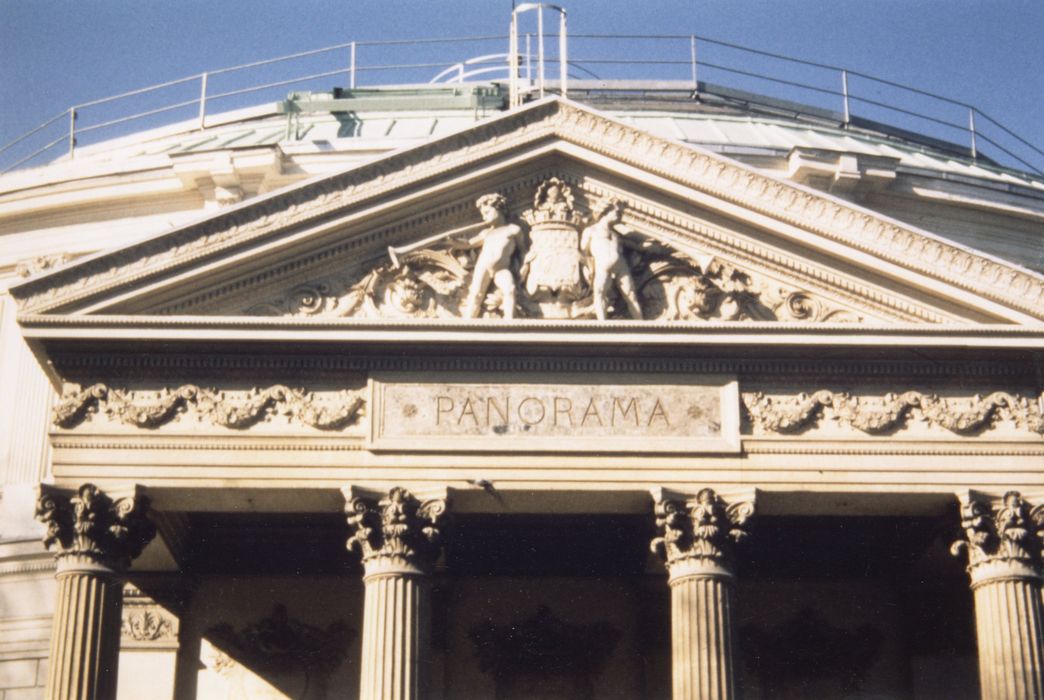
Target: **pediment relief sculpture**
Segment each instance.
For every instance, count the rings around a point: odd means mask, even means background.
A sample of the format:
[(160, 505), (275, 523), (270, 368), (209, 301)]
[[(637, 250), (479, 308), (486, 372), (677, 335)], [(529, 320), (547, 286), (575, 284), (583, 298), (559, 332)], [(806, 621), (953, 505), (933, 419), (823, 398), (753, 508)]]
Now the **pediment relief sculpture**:
[(710, 255), (690, 255), (669, 247), (655, 237), (624, 224), (625, 202), (610, 197), (587, 200), (562, 179), (551, 177), (537, 186), (531, 206), (512, 221), (508, 199), (494, 192), (475, 201), (482, 222), (424, 238), (414, 244), (388, 248), (388, 258), (362, 274), (297, 286), (280, 299), (252, 306), (245, 312), (251, 315), (448, 319), (453, 318), (633, 319), (637, 320), (831, 322), (861, 322), (860, 313), (809, 291), (781, 283)]

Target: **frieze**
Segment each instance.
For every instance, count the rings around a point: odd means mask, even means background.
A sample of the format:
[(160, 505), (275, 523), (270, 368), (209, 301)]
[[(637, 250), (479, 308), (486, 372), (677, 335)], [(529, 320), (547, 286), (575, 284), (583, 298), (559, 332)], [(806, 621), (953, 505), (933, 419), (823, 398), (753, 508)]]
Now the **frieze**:
[(623, 224), (624, 202), (607, 196), (589, 202), (589, 213), (582, 213), (570, 183), (553, 176), (537, 185), (532, 204), (517, 221), (510, 221), (507, 197), (493, 192), (475, 201), (483, 222), (427, 237), (413, 245), (389, 248), (389, 259), (354, 279), (335, 279), (296, 286), (285, 297), (246, 308), (246, 315), (387, 318), (497, 318), (608, 319), (708, 321), (861, 322), (862, 315), (810, 291), (768, 280), (709, 254), (697, 260)]
[(63, 394), (53, 411), (52, 422), (58, 428), (73, 429), (99, 412), (112, 421), (139, 428), (154, 429), (188, 415), (203, 423), (229, 429), (244, 430), (280, 415), (292, 424), (298, 424), (325, 431), (336, 431), (353, 424), (361, 417), (365, 401), (359, 391), (343, 390), (330, 397), (322, 397), (302, 389), (278, 385), (241, 392), (225, 392), (189, 384), (154, 392), (114, 389), (100, 382), (84, 388), (72, 385)]
[(327, 214), (364, 199), (520, 145), (551, 133), (582, 146), (688, 184), (717, 196), (796, 224), (927, 273), (956, 286), (1002, 299), (1009, 305), (1039, 317), (1040, 300), (1044, 299), (1044, 281), (1037, 275), (976, 254), (870, 212), (762, 174), (683, 144), (661, 139), (561, 100), (543, 102), (477, 125), (473, 129), (406, 150), (323, 181), (237, 207), (201, 223), (139, 245), (106, 255), (14, 289), (26, 313), (68, 304), (103, 291), (125, 280), (139, 279), (200, 257)]
[(994, 428), (1002, 421), (1009, 421), (1018, 428), (1044, 436), (1044, 397), (1039, 398), (999, 391), (965, 398), (946, 398), (917, 391), (890, 393), (879, 396), (857, 396), (841, 391), (819, 390), (790, 396), (768, 396), (761, 392), (743, 392), (741, 398), (754, 433), (799, 434), (829, 421), (872, 435), (888, 434), (905, 428), (918, 421), (964, 436), (976, 435)]

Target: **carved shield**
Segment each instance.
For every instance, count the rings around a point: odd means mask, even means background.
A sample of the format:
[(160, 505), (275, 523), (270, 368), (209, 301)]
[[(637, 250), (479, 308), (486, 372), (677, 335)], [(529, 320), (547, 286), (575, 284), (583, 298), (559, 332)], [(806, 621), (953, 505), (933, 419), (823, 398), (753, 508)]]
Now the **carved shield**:
[(579, 233), (574, 227), (566, 225), (544, 225), (535, 225), (530, 232), (529, 268), (526, 280), (526, 291), (534, 300), (547, 300), (552, 298), (573, 299), (580, 297), (582, 284), (581, 267), (581, 255), (579, 249)]

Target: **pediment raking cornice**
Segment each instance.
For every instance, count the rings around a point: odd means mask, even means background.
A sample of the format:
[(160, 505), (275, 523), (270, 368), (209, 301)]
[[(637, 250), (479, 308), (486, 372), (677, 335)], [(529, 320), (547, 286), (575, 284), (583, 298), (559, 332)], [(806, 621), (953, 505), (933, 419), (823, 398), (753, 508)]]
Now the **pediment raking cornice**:
[(150, 280), (234, 250), (240, 250), (310, 222), (317, 222), (357, 204), (548, 138), (560, 139), (801, 229), (962, 290), (967, 290), (1035, 319), (1044, 319), (1044, 277), (944, 240), (823, 193), (771, 177), (726, 158), (683, 143), (660, 138), (561, 98), (549, 98), (453, 134), (332, 176), (319, 178), (238, 206), (217, 215), (120, 250), (97, 255), (11, 288), (23, 314), (77, 311), (118, 290), (127, 293)]

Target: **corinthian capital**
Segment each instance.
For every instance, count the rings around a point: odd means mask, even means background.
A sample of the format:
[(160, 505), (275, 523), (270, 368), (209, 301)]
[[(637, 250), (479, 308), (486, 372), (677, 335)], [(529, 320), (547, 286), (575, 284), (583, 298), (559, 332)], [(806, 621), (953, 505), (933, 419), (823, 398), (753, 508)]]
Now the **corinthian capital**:
[(961, 507), (961, 525), (965, 535), (951, 545), (951, 551), (955, 556), (966, 550), (968, 554), (968, 570), (972, 577), (973, 585), (997, 578), (1035, 578), (1041, 575), (1042, 539), (1044, 535), (1044, 505), (1032, 506), (1016, 491), (1008, 491), (999, 502), (992, 503), (982, 496), (970, 495), (963, 499)]
[(126, 570), (156, 534), (155, 526), (148, 520), (149, 500), (136, 489), (129, 495), (114, 499), (89, 482), (72, 493), (49, 485), (42, 485), (36, 509), (36, 517), (47, 529), (43, 542), (48, 549), (54, 551), (60, 567), (74, 567), (78, 565), (97, 565), (118, 571)]
[(713, 489), (705, 488), (698, 492), (695, 498), (687, 499), (667, 494), (659, 489), (653, 491), (656, 525), (659, 535), (651, 541), (651, 550), (663, 559), (673, 579), (683, 575), (708, 574), (731, 575), (731, 558), (733, 544), (747, 535), (745, 525), (754, 512), (753, 500), (737, 501), (728, 505)]
[(352, 532), (347, 542), (348, 550), (360, 552), (367, 576), (382, 573), (425, 573), (438, 555), (440, 540), (440, 521), (446, 510), (446, 496), (420, 500), (404, 488), (395, 487), (379, 500), (360, 495), (353, 489), (345, 490), (347, 522)]

